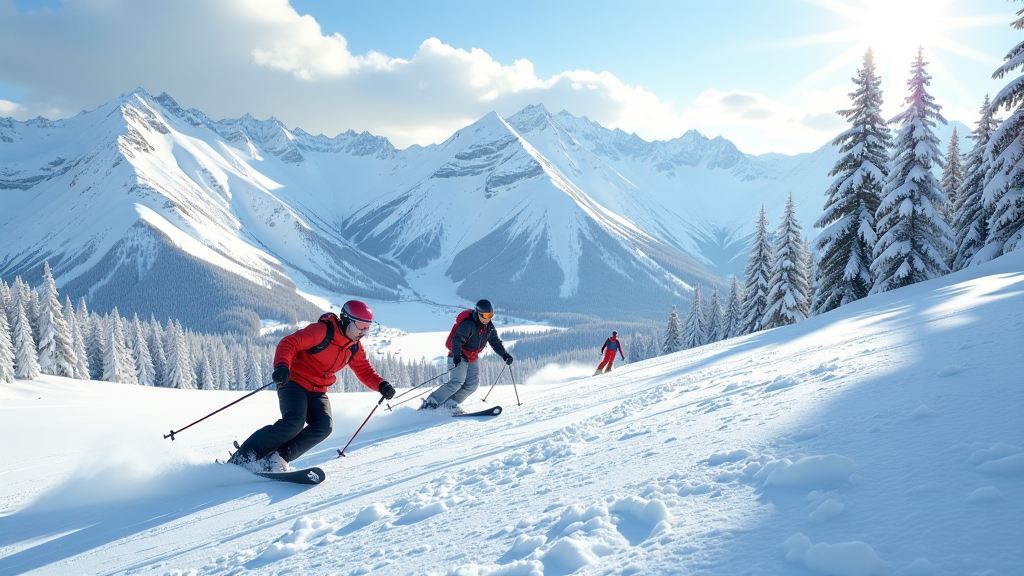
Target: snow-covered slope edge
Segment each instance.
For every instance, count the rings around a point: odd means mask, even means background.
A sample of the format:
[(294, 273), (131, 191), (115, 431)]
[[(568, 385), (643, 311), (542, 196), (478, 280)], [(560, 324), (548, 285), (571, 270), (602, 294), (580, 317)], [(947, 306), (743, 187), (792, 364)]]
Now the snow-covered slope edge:
[(377, 410), (342, 460), (335, 456), (375, 404), (373, 394), (334, 395), (335, 433), (296, 464), (323, 466), (328, 482), (311, 489), (259, 481), (241, 471), (212, 464), (238, 438), (276, 417), (274, 393), (262, 393), (183, 433), (172, 444), (160, 436), (238, 397), (241, 393), (149, 389), (52, 378), (0, 387), (0, 437), (20, 440), (0, 443), (0, 573), (266, 574), (295, 573), (452, 574), (847, 574), (1019, 574), (1024, 562), (1024, 437), (1023, 414), (1024, 251), (950, 276), (872, 297), (802, 323), (627, 366), (601, 377), (495, 388), (489, 399), (507, 408), (495, 421), (453, 420), (407, 409)]

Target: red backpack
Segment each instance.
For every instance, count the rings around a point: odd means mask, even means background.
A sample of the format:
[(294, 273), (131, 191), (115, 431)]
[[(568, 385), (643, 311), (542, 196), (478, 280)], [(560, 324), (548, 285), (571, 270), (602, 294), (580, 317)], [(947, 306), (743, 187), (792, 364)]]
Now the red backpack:
[(459, 313), (453, 326), (447, 338), (446, 342), (446, 346), (449, 351), (452, 351), (452, 340), (455, 332), (458, 326), (464, 321), (469, 318), (475, 312), (472, 310), (464, 310), (463, 312)]

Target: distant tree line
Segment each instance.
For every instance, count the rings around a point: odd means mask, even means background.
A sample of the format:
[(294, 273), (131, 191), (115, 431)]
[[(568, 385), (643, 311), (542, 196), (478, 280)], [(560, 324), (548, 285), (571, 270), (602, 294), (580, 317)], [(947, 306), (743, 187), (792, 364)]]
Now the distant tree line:
[[(263, 337), (242, 335), (242, 332), (211, 335), (193, 332), (173, 318), (162, 324), (154, 318), (140, 320), (136, 314), (130, 319), (121, 316), (116, 307), (108, 314), (100, 315), (89, 311), (83, 297), (75, 307), (67, 295), (61, 303), (48, 261), (43, 268), (42, 284), (33, 289), (18, 275), (10, 285), (0, 279), (0, 382), (36, 378), (41, 374), (171, 388), (235, 390), (255, 389), (268, 382), (275, 345)], [(251, 326), (252, 316), (238, 311), (228, 311), (227, 315)]]

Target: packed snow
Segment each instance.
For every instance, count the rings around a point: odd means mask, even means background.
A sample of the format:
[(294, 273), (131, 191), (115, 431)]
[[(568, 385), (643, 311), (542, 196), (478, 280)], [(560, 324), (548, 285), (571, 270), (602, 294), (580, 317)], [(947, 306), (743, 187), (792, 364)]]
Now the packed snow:
[(320, 574), (553, 575), (582, 574), (999, 575), (1024, 575), (1024, 250), (982, 266), (865, 299), (797, 324), (616, 368), (606, 375), (583, 377), (592, 367), (551, 366), (543, 379), (511, 385), (506, 374), (484, 404), (482, 388), (466, 402), (471, 408), (503, 404), (503, 415), (493, 419), (456, 419), (412, 409), (418, 389), (377, 408), (342, 459), (336, 456), (377, 403), (373, 393), (334, 394), (334, 435), (293, 464), (323, 467), (328, 479), (315, 488), (270, 481), (213, 461), (278, 414), (274, 392), (259, 393), (167, 440), (163, 436), (243, 396), (243, 392), (177, 390), (45, 377), (0, 388), (0, 574)]

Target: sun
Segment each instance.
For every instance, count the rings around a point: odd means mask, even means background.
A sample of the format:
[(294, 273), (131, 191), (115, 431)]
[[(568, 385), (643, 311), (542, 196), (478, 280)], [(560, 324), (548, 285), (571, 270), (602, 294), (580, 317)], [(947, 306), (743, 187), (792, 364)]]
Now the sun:
[(875, 54), (876, 62), (882, 64), (882, 69), (892, 70), (896, 67), (908, 67), (915, 57), (919, 47), (933, 47), (943, 42), (943, 32), (948, 29), (948, 23), (941, 16), (942, 12), (952, 4), (954, 0), (864, 0), (860, 10), (854, 10), (848, 17), (851, 21), (853, 34), (860, 39), (859, 45), (865, 50), (870, 47)]
[(837, 71), (850, 69), (861, 61), (868, 48), (872, 50), (878, 72), (883, 76), (903, 77), (908, 73), (919, 48), (923, 48), (930, 74), (958, 87), (960, 82), (948, 72), (942, 61), (942, 53), (951, 53), (970, 58), (984, 64), (990, 64), (989, 57), (952, 39), (952, 30), (990, 25), (990, 18), (964, 18), (951, 14), (953, 5), (970, 0), (805, 0), (842, 16), (849, 24), (840, 29), (791, 40), (790, 45), (811, 45), (824, 44), (845, 45), (846, 49), (799, 84), (804, 87), (811, 85)]

